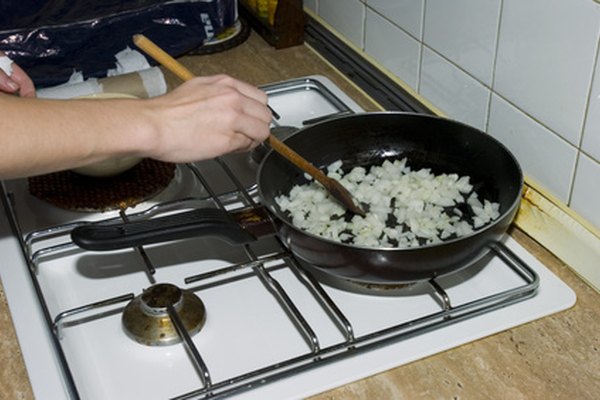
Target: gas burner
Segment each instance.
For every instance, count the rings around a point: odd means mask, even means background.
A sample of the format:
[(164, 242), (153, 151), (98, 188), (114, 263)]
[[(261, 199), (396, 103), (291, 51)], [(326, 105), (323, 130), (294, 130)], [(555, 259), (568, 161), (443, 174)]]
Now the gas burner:
[(377, 283), (365, 282), (348, 278), (342, 278), (332, 275), (323, 269), (309, 264), (303, 261), (299, 261), (300, 265), (316, 278), (322, 283), (328, 286), (345, 291), (358, 294), (378, 296), (400, 296), (408, 294), (423, 282), (401, 282)]
[(122, 317), (123, 328), (130, 337), (139, 343), (150, 346), (164, 346), (178, 343), (182, 341), (168, 308), (172, 308), (171, 312), (175, 312), (185, 328), (190, 337), (201, 331), (206, 319), (206, 312), (203, 302), (195, 295), (189, 291), (181, 289), (174, 285), (166, 283), (160, 283), (145, 289), (141, 295), (137, 296), (125, 307)]
[[(247, 207), (248, 200), (255, 197), (258, 164), (248, 151), (179, 166), (165, 189), (127, 210), (87, 213), (62, 209), (29, 194), (26, 180), (9, 180), (0, 184), (0, 253), (10, 268), (0, 268), (0, 273), (34, 393), (53, 399), (80, 398), (128, 399), (133, 398), (306, 398), (336, 386), (389, 369), (562, 310), (573, 304), (576, 296), (535, 258), (509, 237), (507, 243), (516, 256), (503, 251), (476, 269), (470, 267), (449, 276), (434, 279), (441, 289), (426, 281), (406, 287), (400, 281), (385, 285), (359, 284), (360, 276), (344, 280), (319, 276), (293, 256), (283, 241), (266, 236), (247, 246), (232, 246), (220, 240), (200, 238), (99, 254), (75, 249), (67, 236), (81, 223), (113, 223), (117, 219), (139, 221), (166, 213), (184, 212), (197, 206), (222, 205), (230, 214)], [(281, 126), (298, 126), (322, 116), (345, 112), (347, 103), (354, 112), (361, 109), (323, 76), (273, 84), (265, 88), (270, 104), (281, 116)], [(163, 282), (192, 282), (201, 292)], [(210, 301), (212, 321), (206, 323), (205, 309)], [(62, 194), (69, 205), (72, 195)]]
[(88, 212), (103, 211), (128, 208), (149, 199), (161, 192), (167, 187), (175, 175), (176, 165), (171, 163), (166, 163), (150, 159), (145, 159), (133, 168), (119, 175), (108, 178), (96, 178), (80, 175), (70, 171), (63, 171), (29, 178), (28, 182), (30, 194), (45, 202), (60, 208), (72, 211), (84, 211)]

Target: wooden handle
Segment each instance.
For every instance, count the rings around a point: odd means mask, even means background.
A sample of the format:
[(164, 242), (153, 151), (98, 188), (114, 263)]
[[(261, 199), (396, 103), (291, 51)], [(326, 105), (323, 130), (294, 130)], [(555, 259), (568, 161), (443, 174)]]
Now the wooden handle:
[[(349, 209), (355, 213), (360, 215), (365, 216), (365, 212), (354, 200), (352, 195), (337, 181), (329, 177), (277, 138), (271, 133), (268, 140), (272, 148), (299, 168), (307, 173), (320, 183), (337, 199)], [(133, 43), (147, 54), (176, 75), (182, 80), (187, 81), (195, 77), (193, 73), (146, 37), (140, 33), (133, 36)]]
[[(153, 58), (163, 66), (185, 81), (189, 80), (195, 77), (193, 73), (179, 62), (142, 34), (137, 34), (133, 36), (133, 43), (147, 54)], [(294, 164), (320, 182), (324, 185), (329, 179), (326, 175), (303, 158), (297, 153), (271, 134), (269, 138), (269, 142), (272, 147)]]
[(193, 73), (179, 62), (142, 34), (137, 34), (133, 36), (133, 43), (147, 54), (184, 81), (187, 81), (195, 77)]
[[(320, 183), (337, 199), (349, 209), (358, 214), (364, 216), (365, 212), (357, 205), (352, 196), (338, 181), (329, 177), (277, 138), (271, 133), (268, 139), (269, 143), (273, 149), (303, 171), (307, 173)], [(193, 73), (150, 40), (140, 33), (133, 36), (133, 43), (147, 54), (184, 81), (187, 81), (195, 77)]]
[(319, 169), (309, 162), (272, 134), (270, 134), (268, 141), (270, 146), (276, 151), (299, 168), (307, 173), (323, 185), (327, 187), (330, 185), (330, 178)]

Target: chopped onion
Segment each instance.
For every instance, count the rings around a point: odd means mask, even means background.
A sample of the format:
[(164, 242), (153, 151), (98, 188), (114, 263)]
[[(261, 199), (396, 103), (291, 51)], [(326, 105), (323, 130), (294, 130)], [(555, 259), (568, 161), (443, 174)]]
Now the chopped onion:
[(282, 211), (286, 212), (296, 227), (311, 233), (332, 240), (358, 246), (396, 248), (409, 248), (432, 244), (467, 235), (489, 224), (500, 216), (499, 205), (486, 199), (481, 200), (470, 182), (470, 177), (453, 174), (433, 174), (430, 169), (411, 170), (405, 159), (384, 162), (380, 165), (369, 168), (356, 167), (347, 173), (342, 172), (342, 161), (336, 161), (327, 167), (327, 175), (336, 179), (354, 195), (361, 204), (366, 204), (368, 212), (365, 217), (348, 213), (343, 206), (331, 197), (321, 185), (313, 181), (303, 185), (295, 185), (288, 194), (279, 196), (275, 199)]

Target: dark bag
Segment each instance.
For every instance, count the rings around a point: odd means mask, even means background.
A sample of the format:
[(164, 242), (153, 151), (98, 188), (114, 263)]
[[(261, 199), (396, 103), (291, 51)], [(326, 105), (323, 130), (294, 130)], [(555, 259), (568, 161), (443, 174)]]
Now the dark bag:
[[(0, 5), (0, 48), (29, 74), (38, 87), (53, 86), (67, 81), (74, 70), (81, 71), (85, 78), (106, 76), (106, 71), (115, 67), (114, 55), (128, 47), (135, 49), (131, 36), (141, 32), (173, 56), (177, 57), (199, 46), (219, 32), (233, 25), (237, 18), (237, 0), (96, 0), (92, 1), (78, 0), (1, 0)], [(147, 57), (151, 65), (157, 64)]]

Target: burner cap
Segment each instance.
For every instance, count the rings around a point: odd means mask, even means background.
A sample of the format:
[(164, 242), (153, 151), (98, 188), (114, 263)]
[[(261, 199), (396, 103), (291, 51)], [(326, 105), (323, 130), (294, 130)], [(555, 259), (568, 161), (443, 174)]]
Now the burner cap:
[(123, 327), (128, 336), (142, 344), (150, 346), (161, 346), (179, 343), (181, 339), (167, 311), (168, 305), (172, 306), (191, 337), (201, 330), (206, 320), (206, 314), (203, 302), (195, 295), (189, 291), (181, 289), (174, 285), (166, 283), (154, 285), (148, 288), (140, 295), (135, 297), (126, 307), (122, 316)]

